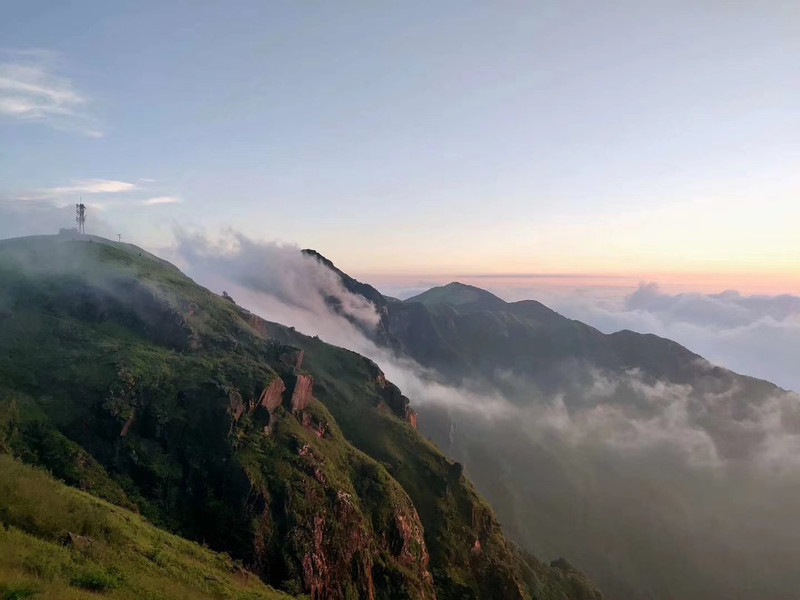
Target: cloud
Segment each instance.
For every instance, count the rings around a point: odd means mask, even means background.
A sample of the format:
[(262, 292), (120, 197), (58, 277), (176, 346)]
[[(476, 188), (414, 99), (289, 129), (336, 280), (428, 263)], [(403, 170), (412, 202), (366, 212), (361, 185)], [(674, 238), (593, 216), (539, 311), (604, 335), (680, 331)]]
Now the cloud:
[[(427, 406), (484, 415), (493, 419), (523, 420), (543, 435), (556, 435), (563, 443), (596, 445), (627, 452), (667, 448), (697, 467), (720, 465), (732, 460), (763, 461), (773, 464), (787, 463), (781, 450), (795, 448), (800, 441), (800, 424), (796, 429), (786, 425), (800, 420), (800, 398), (794, 394), (780, 394), (770, 398), (753, 398), (745, 412), (738, 405), (734, 384), (707, 390), (704, 383), (677, 384), (665, 381), (651, 381), (636, 369), (621, 373), (602, 371), (590, 365), (570, 364), (561, 388), (547, 394), (537, 391), (537, 384), (514, 372), (499, 375), (515, 382), (524, 395), (511, 401), (485, 382), (468, 381), (458, 386), (444, 384), (435, 373), (404, 357), (398, 357), (364, 335), (379, 325), (379, 310), (366, 299), (345, 289), (336, 275), (317, 261), (301, 253), (296, 246), (258, 242), (230, 230), (215, 242), (202, 235), (177, 232), (177, 254), (189, 274), (216, 291), (228, 290), (239, 303), (266, 319), (290, 325), (309, 335), (317, 335), (326, 341), (358, 352), (377, 362), (385, 372), (421, 409)], [(628, 303), (642, 303), (642, 298), (631, 298)], [(651, 293), (653, 288), (642, 288), (644, 293)]]
[(73, 194), (113, 194), (126, 192), (134, 190), (137, 186), (135, 184), (117, 180), (95, 179), (73, 181), (69, 186), (55, 187), (41, 190), (43, 197), (49, 197)]
[(652, 333), (675, 340), (711, 361), (740, 373), (768, 380), (787, 389), (800, 390), (800, 372), (797, 368), (797, 358), (800, 354), (800, 297), (789, 295), (744, 295), (731, 290), (716, 294), (683, 293), (674, 295), (665, 293), (654, 283), (646, 283), (628, 296), (621, 299), (599, 297), (587, 292), (570, 294), (553, 300), (553, 307), (567, 316), (581, 320), (607, 333), (624, 329), (645, 333)]
[[(313, 258), (303, 254), (296, 245), (257, 242), (237, 232), (227, 231), (222, 239), (213, 240), (203, 235), (177, 231), (177, 254), (193, 274), (218, 286), (229, 284), (250, 292), (270, 297), (286, 307), (307, 312), (312, 319), (306, 323), (314, 329), (323, 323), (323, 317), (340, 325), (338, 319), (349, 325), (348, 319), (369, 327), (375, 327), (380, 319), (375, 307), (363, 297), (349, 293), (343, 286), (337, 275)], [(330, 300), (335, 298), (339, 306), (339, 313), (333, 312)], [(274, 310), (274, 302), (264, 307)]]
[(150, 198), (143, 201), (142, 200), (142, 204), (149, 206), (156, 205), (181, 203), (182, 199), (176, 196), (164, 196), (159, 196)]
[[(366, 337), (364, 329), (377, 323), (378, 311), (363, 298), (348, 292), (326, 267), (300, 253), (297, 246), (257, 242), (231, 231), (217, 239), (178, 232), (177, 256), (188, 274), (217, 292), (228, 290), (239, 304), (269, 320), (279, 322), (370, 357), (411, 400), (420, 417), (420, 430), (460, 462), (499, 513), (507, 530), (529, 550), (546, 557), (567, 556), (597, 580), (614, 588), (609, 598), (634, 598), (639, 591), (662, 587), (668, 591), (647, 597), (708, 597), (707, 593), (692, 596), (674, 582), (687, 580), (729, 598), (744, 588), (781, 590), (763, 597), (791, 597), (797, 561), (800, 557), (797, 488), (800, 483), (800, 397), (788, 392), (742, 402), (736, 384), (705, 387), (703, 382), (679, 383), (653, 380), (637, 370), (610, 372), (584, 365), (572, 365), (561, 388), (547, 394), (538, 393), (536, 385), (512, 372), (502, 374), (527, 392), (527, 402), (511, 401), (485, 384), (468, 380), (459, 386), (446, 385), (413, 361), (395, 356)], [(722, 328), (745, 325), (768, 313), (776, 320), (793, 313), (792, 300), (745, 299), (729, 293), (698, 300), (736, 304), (726, 316), (710, 314), (706, 307), (686, 312), (684, 297), (679, 310), (655, 288), (643, 288), (640, 295), (619, 302), (617, 313), (672, 313), (715, 322)], [(754, 313), (743, 317), (742, 304)]]
[(95, 124), (95, 119), (86, 113), (85, 109), (90, 103), (88, 97), (77, 89), (70, 79), (56, 74), (57, 57), (55, 53), (42, 50), (5, 52), (6, 60), (0, 63), (0, 115), (23, 121), (45, 123), (59, 129), (73, 130), (89, 137), (103, 137), (103, 131)]
[(367, 337), (364, 333), (374, 329), (381, 319), (376, 307), (366, 299), (345, 289), (337, 275), (313, 258), (302, 254), (297, 246), (255, 241), (230, 230), (220, 239), (215, 241), (204, 235), (177, 231), (176, 258), (190, 276), (219, 293), (224, 290), (231, 294), (237, 302), (265, 319), (294, 327), (307, 335), (317, 335), (326, 342), (353, 350), (375, 361), (395, 384), (416, 403), (475, 410), (488, 417), (496, 417), (511, 414), (512, 405), (499, 394), (478, 387), (474, 390), (446, 385), (437, 380), (436, 374), (407, 359), (396, 356)]

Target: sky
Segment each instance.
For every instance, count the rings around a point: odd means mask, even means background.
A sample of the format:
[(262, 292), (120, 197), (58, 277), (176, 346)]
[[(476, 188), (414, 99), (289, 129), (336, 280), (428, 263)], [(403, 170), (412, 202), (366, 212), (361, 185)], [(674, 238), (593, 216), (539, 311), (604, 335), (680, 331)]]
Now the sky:
[(657, 281), (672, 292), (720, 292), (729, 289), (761, 294), (800, 293), (800, 3), (780, 0), (610, 2), (576, 1), (433, 2), (141, 1), (136, 2), (5, 0), (0, 7), (0, 236), (70, 227), (72, 205), (81, 199), (88, 205), (87, 232), (124, 239), (156, 251), (174, 245), (175, 228), (215, 233), (234, 230), (255, 239), (284, 241), (319, 250), (348, 272), (389, 287), (452, 278), (551, 279), (577, 286), (614, 281), (631, 291), (641, 281)]

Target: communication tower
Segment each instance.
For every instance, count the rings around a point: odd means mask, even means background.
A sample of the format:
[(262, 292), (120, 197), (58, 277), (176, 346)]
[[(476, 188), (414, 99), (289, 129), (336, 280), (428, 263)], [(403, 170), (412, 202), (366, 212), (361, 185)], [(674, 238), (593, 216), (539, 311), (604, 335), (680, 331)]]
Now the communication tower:
[(80, 234), (84, 234), (84, 227), (86, 216), (85, 217), (86, 208), (82, 202), (76, 205), (76, 221), (78, 225), (78, 231)]

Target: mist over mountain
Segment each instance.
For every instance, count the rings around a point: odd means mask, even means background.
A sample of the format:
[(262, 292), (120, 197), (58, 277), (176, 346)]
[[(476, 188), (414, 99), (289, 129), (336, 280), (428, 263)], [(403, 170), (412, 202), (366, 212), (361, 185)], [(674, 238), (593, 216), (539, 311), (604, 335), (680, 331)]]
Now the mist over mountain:
[[(411, 398), (422, 431), (465, 466), (518, 543), (545, 556), (566, 555), (595, 579), (610, 598), (679, 598), (740, 597), (793, 598), (800, 584), (795, 566), (800, 558), (800, 528), (795, 517), (800, 509), (800, 398), (770, 383), (714, 366), (699, 355), (668, 339), (626, 331), (608, 334), (563, 316), (535, 301), (507, 302), (483, 290), (457, 283), (431, 290), (404, 301), (389, 299), (343, 273), (316, 253), (306, 252), (304, 259), (273, 260), (275, 248), (241, 241), (224, 251), (202, 244), (203, 253), (191, 252), (187, 268), (202, 281), (230, 284), (246, 306), (374, 358)], [(307, 289), (286, 295), (274, 274), (292, 280), (318, 276), (315, 301)], [(342, 286), (332, 298), (330, 282), (319, 266), (337, 275)]]
[(0, 18), (0, 600), (800, 600), (800, 144), (800, 1), (693, 1), (395, 2), (2, 0)]
[[(151, 597), (170, 569), (182, 570), (163, 597), (274, 598), (290, 596), (323, 600), (468, 598), (597, 600), (600, 596), (591, 583), (564, 560), (546, 565), (508, 540), (490, 507), (478, 496), (459, 463), (449, 460), (416, 430), (416, 414), (399, 388), (370, 359), (265, 319), (237, 304), (229, 293), (218, 296), (195, 283), (173, 265), (137, 247), (92, 236), (66, 234), (0, 240), (0, 452), (48, 471), (54, 476), (107, 502), (63, 491), (48, 477), (33, 478), (3, 456), (1, 471), (26, 486), (17, 491), (0, 485), (1, 594), (33, 595), (46, 584), (56, 597), (89, 589), (122, 598)], [(242, 270), (233, 270), (230, 260), (195, 241), (191, 257), (231, 277), (244, 276), (253, 290), (283, 289), (279, 304), (306, 299), (293, 314), (321, 314), (334, 298), (347, 326), (378, 324), (376, 309), (363, 298), (349, 295), (334, 272), (298, 251), (278, 246), (251, 247), (240, 237)], [(262, 271), (244, 257), (271, 256), (274, 271)], [(167, 534), (166, 530), (208, 546), (215, 554)], [(65, 502), (72, 508), (55, 515), (45, 507)], [(186, 564), (196, 556), (194, 576), (186, 578)], [(142, 533), (133, 544), (130, 527), (138, 526)], [(39, 508), (22, 510), (32, 497)]]

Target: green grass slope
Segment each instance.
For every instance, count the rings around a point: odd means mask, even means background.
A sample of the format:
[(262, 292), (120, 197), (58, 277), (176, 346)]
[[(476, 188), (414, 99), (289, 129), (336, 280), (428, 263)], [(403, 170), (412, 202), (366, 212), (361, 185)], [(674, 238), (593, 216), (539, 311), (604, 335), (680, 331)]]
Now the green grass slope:
[(184, 599), (277, 600), (290, 597), (273, 590), (228, 557), (154, 527), (139, 515), (62, 484), (44, 472), (23, 464), (7, 455), (0, 454), (0, 598), (7, 600), (29, 598), (60, 600), (99, 597), (114, 599)]

